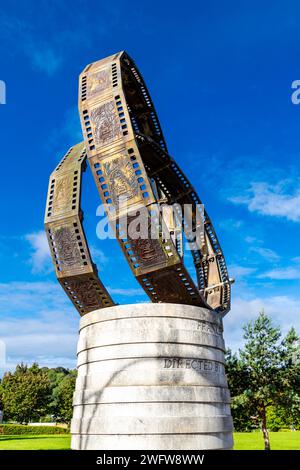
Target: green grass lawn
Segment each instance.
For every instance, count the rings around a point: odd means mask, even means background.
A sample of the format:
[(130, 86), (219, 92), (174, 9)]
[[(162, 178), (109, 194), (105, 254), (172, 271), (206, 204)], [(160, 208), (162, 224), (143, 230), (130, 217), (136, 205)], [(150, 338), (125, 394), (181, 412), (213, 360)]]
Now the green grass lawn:
[(70, 435), (22, 435), (14, 436), (6, 435), (4, 436), (0, 436), (0, 450), (70, 450)]
[[(270, 432), (269, 434), (270, 438), (271, 450), (300, 450), (300, 431), (292, 432), (289, 431), (285, 432)], [(258, 432), (254, 432), (250, 433), (234, 433), (234, 450), (264, 450), (264, 444), (263, 440), (262, 433)]]
[[(19, 436), (0, 436), (0, 450), (70, 450), (70, 435), (21, 435)], [(271, 450), (300, 450), (300, 432), (274, 432), (270, 434)], [(263, 450), (263, 440), (261, 432), (254, 432), (252, 433), (234, 433), (235, 450)]]

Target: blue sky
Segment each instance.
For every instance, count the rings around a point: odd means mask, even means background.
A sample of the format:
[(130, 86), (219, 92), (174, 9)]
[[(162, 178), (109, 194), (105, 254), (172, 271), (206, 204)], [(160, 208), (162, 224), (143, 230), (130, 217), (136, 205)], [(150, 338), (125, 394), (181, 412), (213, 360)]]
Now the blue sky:
[[(233, 308), (224, 321), (226, 346), (236, 349), (242, 344), (241, 326), (264, 308), (284, 330), (294, 324), (300, 333), (300, 251), (299, 242), (300, 206), (299, 135), (300, 107), (291, 103), (291, 83), (300, 78), (299, 53), (299, 1), (267, 1), (161, 2), (114, 1), (14, 1), (2, 2), (0, 12), (0, 79), (5, 81), (7, 89), (7, 105), (0, 105), (2, 173), (0, 189), (1, 213), (0, 248), (1, 269), (0, 288), (0, 337), (7, 350), (7, 363), (2, 367), (11, 368), (19, 361), (30, 362), (37, 359), (40, 364), (74, 366), (78, 323), (79, 317), (56, 283), (43, 233), (44, 206), (49, 175), (68, 147), (82, 139), (77, 112), (77, 78), (86, 64), (124, 49), (134, 58), (145, 79), (157, 109), (170, 152), (184, 169), (196, 187), (216, 228), (231, 274), (236, 280), (233, 290)], [(132, 276), (116, 243), (96, 240), (98, 195), (90, 174), (86, 174), (83, 199), (86, 231), (103, 280), (110, 289), (115, 300), (121, 303), (140, 302), (147, 299)]]

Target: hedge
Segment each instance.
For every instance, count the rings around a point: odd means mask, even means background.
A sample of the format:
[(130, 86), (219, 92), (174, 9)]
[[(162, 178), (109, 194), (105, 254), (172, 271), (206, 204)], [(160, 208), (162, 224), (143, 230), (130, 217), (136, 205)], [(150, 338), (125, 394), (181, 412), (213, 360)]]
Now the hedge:
[(32, 426), (28, 425), (8, 424), (0, 425), (0, 435), (22, 435), (26, 434), (31, 435), (39, 435), (44, 434), (42, 435), (63, 434), (68, 434), (69, 430), (68, 429), (56, 426)]

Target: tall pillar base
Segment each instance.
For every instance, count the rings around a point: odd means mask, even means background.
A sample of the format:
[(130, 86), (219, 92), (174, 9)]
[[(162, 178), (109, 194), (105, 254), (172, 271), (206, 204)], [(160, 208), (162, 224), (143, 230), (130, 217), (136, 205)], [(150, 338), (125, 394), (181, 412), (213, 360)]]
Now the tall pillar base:
[(111, 449), (170, 450), (232, 449), (232, 420), (230, 412), (230, 397), (224, 370), (224, 343), (222, 335), (222, 323), (216, 314), (208, 309), (186, 305), (145, 303), (110, 307), (91, 312), (81, 318), (78, 348), (78, 375), (74, 397), (74, 412), (71, 427), (72, 449), (83, 449), (106, 450)]

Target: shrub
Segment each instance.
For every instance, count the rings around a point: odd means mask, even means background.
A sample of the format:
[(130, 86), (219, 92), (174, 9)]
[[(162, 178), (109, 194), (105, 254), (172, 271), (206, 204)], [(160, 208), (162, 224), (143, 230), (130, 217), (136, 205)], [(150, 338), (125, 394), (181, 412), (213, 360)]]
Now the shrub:
[(56, 426), (32, 426), (28, 425), (10, 424), (4, 424), (0, 426), (0, 434), (5, 435), (27, 435), (56, 434), (68, 434), (69, 430), (68, 429)]

